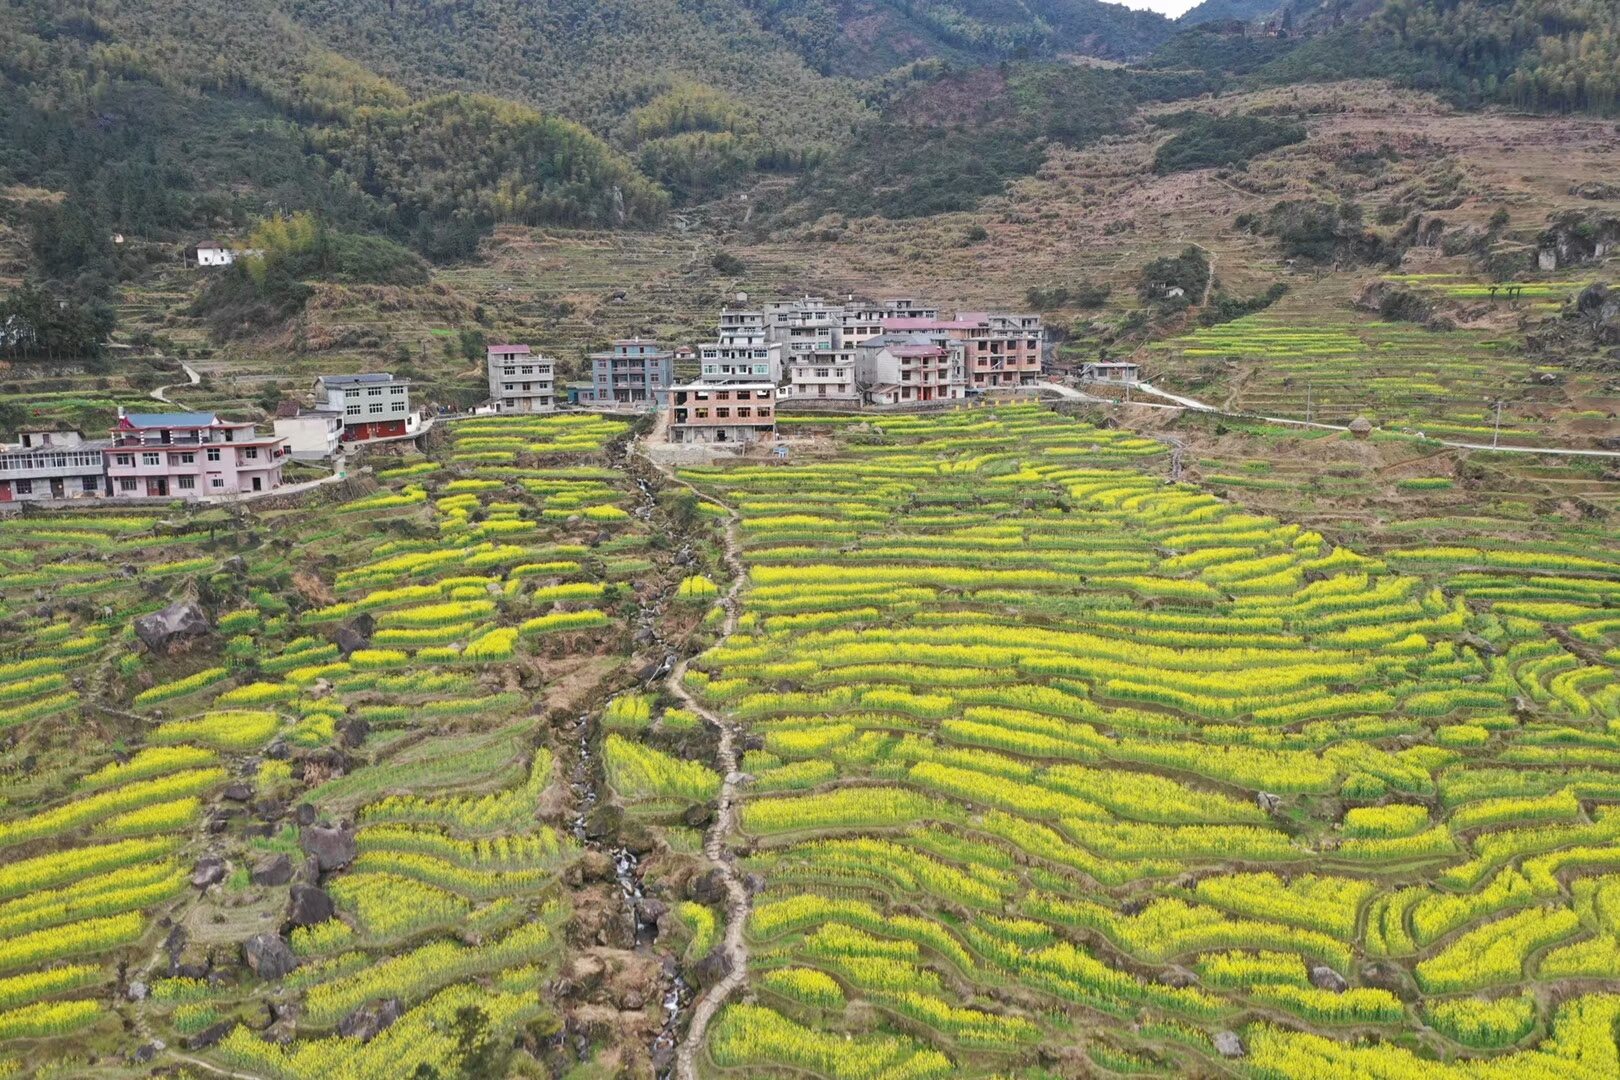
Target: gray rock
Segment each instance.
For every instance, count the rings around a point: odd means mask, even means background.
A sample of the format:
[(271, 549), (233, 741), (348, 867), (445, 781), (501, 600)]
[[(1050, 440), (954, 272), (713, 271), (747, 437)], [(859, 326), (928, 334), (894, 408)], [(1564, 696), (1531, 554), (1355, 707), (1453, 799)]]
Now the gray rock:
[(197, 860), (190, 881), (193, 886), (205, 889), (224, 880), (228, 875), (227, 864), (222, 857), (215, 855), (204, 855)]
[(334, 635), (333, 641), (339, 648), (341, 657), (346, 660), (354, 651), (366, 648), (369, 642), (367, 638), (360, 635), (348, 627), (340, 627)]
[(1282, 801), (1281, 796), (1261, 791), (1257, 793), (1256, 799), (1258, 807), (1265, 812), (1274, 813), (1280, 808)]
[(317, 819), (317, 810), (312, 804), (305, 802), (297, 805), (294, 811), (295, 822), (302, 828), (306, 828), (314, 824)]
[(1212, 1043), (1215, 1049), (1223, 1058), (1240, 1058), (1245, 1056), (1245, 1050), (1239, 1037), (1235, 1032), (1228, 1030), (1215, 1034), (1212, 1039)]
[(278, 934), (260, 933), (249, 938), (241, 945), (247, 966), (259, 977), (268, 981), (280, 980), (297, 965), (297, 960), (287, 944)]
[(254, 885), (270, 887), (286, 885), (292, 880), (293, 866), (289, 857), (283, 853), (257, 864), (251, 871), (251, 880)]
[(1345, 978), (1329, 966), (1320, 965), (1310, 968), (1310, 980), (1312, 985), (1320, 989), (1343, 994), (1348, 988), (1348, 984)]
[(1498, 654), (1498, 650), (1491, 642), (1479, 635), (1472, 633), (1463, 633), (1457, 639), (1459, 644), (1473, 649), (1483, 657), (1493, 657)]
[(250, 785), (240, 781), (230, 783), (222, 790), (222, 797), (228, 801), (245, 802), (252, 798), (253, 791)]
[(710, 906), (723, 903), (727, 895), (723, 876), (719, 870), (711, 869), (691, 880), (688, 886), (688, 891), (692, 900), (697, 903)]
[(335, 914), (335, 906), (329, 895), (317, 886), (304, 884), (294, 884), (290, 891), (287, 921), (295, 926), (315, 925), (332, 919)]
[(178, 601), (156, 612), (136, 618), (133, 625), (137, 637), (154, 653), (165, 652), (175, 642), (208, 634), (213, 628), (200, 605), (190, 601)]
[(1157, 981), (1162, 985), (1179, 989), (1194, 985), (1197, 981), (1195, 974), (1186, 968), (1174, 965), (1157, 976)]
[(132, 981), (126, 989), (125, 995), (128, 1000), (134, 1002), (144, 1001), (149, 991), (149, 987), (144, 982), (138, 981)]
[(234, 555), (224, 560), (221, 566), (222, 571), (235, 574), (245, 574), (247, 571), (247, 565), (244, 559), (241, 555)]
[(357, 1008), (339, 1021), (338, 1032), (342, 1037), (359, 1039), (362, 1043), (368, 1041), (390, 1026), (398, 1019), (402, 1010), (398, 999), (389, 999), (383, 1002), (368, 1004)]
[(184, 1041), (183, 1045), (188, 1049), (193, 1050), (207, 1049), (217, 1044), (236, 1027), (238, 1022), (234, 1017), (213, 1025), (189, 1039)]
[(314, 825), (302, 829), (300, 840), (302, 851), (317, 858), (321, 872), (326, 872), (347, 866), (358, 855), (355, 832), (352, 826), (346, 823), (335, 826)]
[(694, 964), (692, 974), (698, 986), (705, 989), (714, 985), (729, 975), (733, 967), (730, 957), (717, 947)]

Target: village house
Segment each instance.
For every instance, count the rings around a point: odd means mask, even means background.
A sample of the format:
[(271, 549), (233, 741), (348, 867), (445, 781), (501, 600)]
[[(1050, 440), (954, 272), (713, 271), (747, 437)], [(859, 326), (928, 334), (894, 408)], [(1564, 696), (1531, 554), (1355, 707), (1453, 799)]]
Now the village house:
[(280, 485), (287, 440), (277, 436), (260, 436), (251, 422), (224, 421), (211, 413), (132, 414), (120, 408), (118, 423), (111, 431), (111, 444), (105, 451), (107, 476), (111, 497), (215, 497), (272, 490)]
[(873, 405), (898, 405), (957, 399), (966, 396), (962, 369), (963, 349), (960, 343), (930, 340), (927, 336), (887, 334), (862, 343), (856, 351), (856, 373), (865, 403)]
[(110, 439), (88, 440), (79, 430), (21, 431), (15, 443), (0, 445), (0, 502), (99, 497), (106, 492), (104, 451), (112, 444)]
[(957, 314), (952, 320), (906, 316), (884, 319), (885, 333), (921, 334), (938, 343), (959, 342), (964, 345), (964, 370), (967, 388), (976, 391), (1036, 385), (1042, 370), (1044, 331), (1039, 315), (1001, 315), (974, 312)]
[(498, 413), (537, 413), (554, 411), (557, 404), (555, 386), (555, 360), (540, 354), (533, 354), (528, 345), (491, 345), (487, 351), (488, 379), (491, 401)]
[(232, 250), (213, 240), (202, 240), (187, 251), (187, 255), (199, 267), (218, 267), (232, 265), (235, 257)]
[(704, 383), (680, 384), (669, 389), (668, 440), (673, 443), (734, 444), (774, 440), (776, 431), (775, 408), (778, 387), (773, 383), (758, 382), (716, 385)]
[(655, 341), (633, 338), (614, 342), (608, 352), (590, 354), (589, 359), (593, 386), (589, 403), (598, 405), (611, 404), (646, 408), (661, 407), (665, 402), (674, 380), (674, 354)]
[(336, 455), (344, 435), (344, 417), (341, 411), (330, 409), (302, 409), (290, 403), (273, 419), (273, 428), (276, 434), (286, 440), (288, 455), (295, 459), (312, 461), (328, 459)]
[(366, 373), (351, 375), (321, 375), (314, 380), (314, 395), (318, 409), (340, 413), (343, 422), (342, 441), (350, 443), (405, 437), (415, 428), (409, 398), (409, 381), (387, 373)]

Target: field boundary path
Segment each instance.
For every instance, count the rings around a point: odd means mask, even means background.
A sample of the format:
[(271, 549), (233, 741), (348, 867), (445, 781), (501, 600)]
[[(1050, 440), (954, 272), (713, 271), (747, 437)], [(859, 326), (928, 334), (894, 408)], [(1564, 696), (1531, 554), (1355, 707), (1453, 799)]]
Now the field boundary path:
[(181, 366), (187, 378), (187, 382), (170, 384), (159, 387), (149, 393), (151, 398), (162, 403), (171, 405), (177, 404), (165, 395), (168, 390), (181, 386), (197, 386), (200, 382), (200, 376), (198, 372), (183, 361)]
[[(716, 819), (704, 841), (704, 854), (722, 876), (727, 896), (726, 924), (720, 947), (728, 962), (725, 975), (701, 994), (695, 1002), (689, 1027), (676, 1052), (675, 1073), (677, 1080), (697, 1080), (696, 1064), (710, 1023), (732, 992), (745, 982), (748, 954), (744, 933), (750, 909), (749, 894), (727, 846), (736, 828), (738, 790), (743, 779), (738, 762), (739, 732), (729, 720), (703, 706), (684, 688), (684, 678), (691, 658), (681, 658), (672, 668), (664, 685), (686, 707), (717, 727), (719, 734), (717, 756), (723, 775)], [(643, 445), (637, 450), (673, 483), (727, 511), (724, 559), (734, 578), (721, 603), (725, 611), (719, 642), (724, 642), (735, 632), (740, 616), (740, 593), (746, 582), (746, 569), (741, 556), (740, 516), (734, 507), (703, 493), (676, 475), (674, 468), (656, 461)]]

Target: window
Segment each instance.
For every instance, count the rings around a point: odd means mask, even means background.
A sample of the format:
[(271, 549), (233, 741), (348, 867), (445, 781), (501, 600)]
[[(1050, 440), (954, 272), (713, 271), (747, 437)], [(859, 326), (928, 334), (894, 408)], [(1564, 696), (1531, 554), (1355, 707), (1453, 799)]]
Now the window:
[(694, 410), (695, 417), (701, 419), (707, 419), (710, 415), (710, 411), (706, 408), (699, 408)]
[(503, 383), (502, 387), (504, 391), (510, 392), (514, 390), (515, 384), (513, 383)]
[(507, 376), (512, 376), (516, 374), (516, 368), (512, 366), (505, 366), (502, 373)]
[(369, 415), (376, 415), (384, 413), (386, 407), (384, 402), (373, 402), (368, 404), (367, 410)]
[(400, 397), (406, 395), (406, 388), (402, 386), (392, 386), (388, 388), (390, 396)]
[(515, 399), (507, 398), (503, 400), (503, 406), (509, 409), (515, 407)]
[(211, 479), (211, 488), (219, 489), (224, 487), (224, 482), (222, 476), (213, 476)]
[(716, 418), (730, 418), (730, 408), (716, 408)]
[(144, 452), (141, 456), (143, 466), (158, 466), (161, 462), (161, 454), (154, 452)]
[(366, 397), (381, 397), (383, 393), (382, 388), (369, 388), (366, 392)]
[(532, 391), (532, 384), (528, 382), (524, 382), (522, 385), (523, 392), (527, 393)]
[(133, 465), (133, 455), (127, 454), (119, 454), (115, 456), (115, 463), (119, 466), (128, 467)]
[(751, 416), (752, 412), (751, 408), (747, 407), (741, 407), (737, 409), (737, 418), (746, 418)]
[(98, 481), (97, 477), (87, 476), (82, 478), (82, 490), (86, 493), (95, 493), (98, 489)]
[(220, 450), (215, 448), (211, 448), (206, 451), (206, 459), (210, 462), (216, 462), (220, 461)]
[(533, 373), (534, 370), (532, 365), (525, 365), (521, 367), (521, 374), (529, 375)]
[(826, 368), (817, 368), (814, 373), (816, 378), (828, 378), (830, 375), (830, 370)]
[(194, 464), (196, 459), (194, 452), (187, 452), (179, 455), (180, 463), (185, 464)]
[(20, 479), (15, 482), (15, 489), (17, 494), (31, 494), (33, 490), (31, 480), (24, 479)]
[(177, 478), (177, 487), (182, 490), (194, 490), (196, 486), (196, 478), (193, 476), (181, 476)]
[[(362, 409), (359, 404), (345, 406), (345, 417), (350, 416), (357, 417), (361, 415)], [(218, 458), (210, 456), (209, 460), (218, 460)], [(210, 451), (210, 455), (218, 453), (215, 451)]]
[(248, 448), (243, 453), (243, 457), (248, 460), (257, 460), (259, 455), (257, 448)]
[(121, 491), (132, 492), (137, 490), (137, 481), (132, 478), (122, 478), (119, 482)]
[[(771, 414), (770, 408), (766, 407), (760, 407), (758, 411), (758, 416), (762, 418), (768, 418)], [(823, 386), (823, 393), (825, 389)]]

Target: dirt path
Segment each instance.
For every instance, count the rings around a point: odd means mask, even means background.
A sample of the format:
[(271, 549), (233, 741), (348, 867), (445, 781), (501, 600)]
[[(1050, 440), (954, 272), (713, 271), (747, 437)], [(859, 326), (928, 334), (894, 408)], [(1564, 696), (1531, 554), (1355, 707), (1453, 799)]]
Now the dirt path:
[[(698, 1057), (704, 1045), (708, 1026), (731, 993), (745, 983), (748, 953), (744, 932), (750, 909), (748, 892), (727, 846), (737, 827), (737, 801), (741, 778), (738, 747), (741, 736), (731, 721), (705, 707), (686, 691), (683, 682), (690, 660), (684, 658), (674, 665), (666, 681), (667, 690), (688, 708), (714, 725), (719, 733), (718, 758), (723, 774), (717, 817), (704, 841), (704, 854), (721, 874), (727, 894), (727, 914), (721, 948), (729, 963), (728, 973), (695, 1001), (689, 1027), (676, 1052), (675, 1074), (678, 1080), (696, 1080)], [(747, 577), (742, 559), (738, 511), (700, 491), (675, 475), (673, 468), (653, 462), (672, 483), (692, 491), (699, 498), (725, 508), (729, 515), (725, 531), (725, 561), (734, 578), (721, 602), (726, 613), (721, 629), (721, 642), (735, 632), (741, 612), (739, 596)]]

